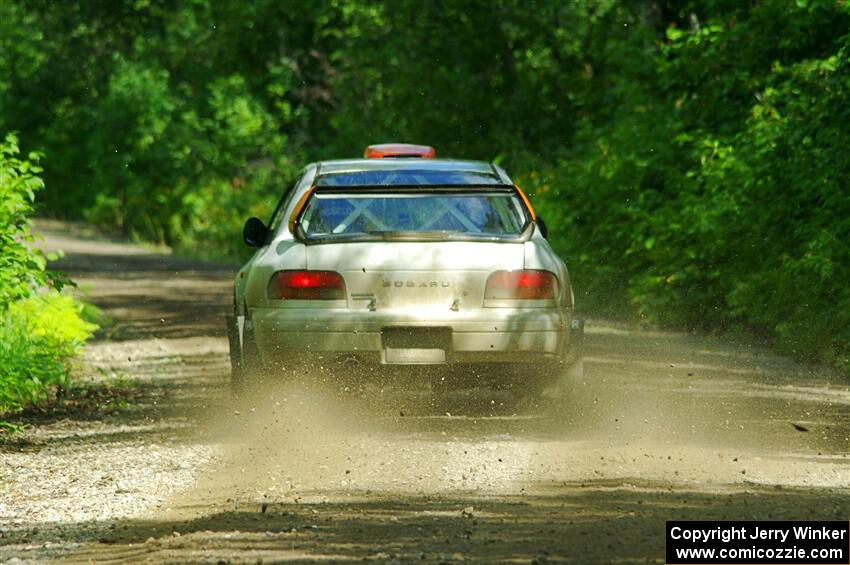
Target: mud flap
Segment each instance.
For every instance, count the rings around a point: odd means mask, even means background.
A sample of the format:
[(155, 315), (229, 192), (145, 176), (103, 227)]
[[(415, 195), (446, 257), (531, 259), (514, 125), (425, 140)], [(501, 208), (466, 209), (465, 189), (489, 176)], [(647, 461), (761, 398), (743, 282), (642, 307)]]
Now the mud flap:
[(246, 327), (246, 316), (226, 316), (227, 334), (229, 345), (231, 368), (231, 389), (234, 394), (240, 394), (244, 388), (246, 371), (251, 369), (249, 360), (246, 359), (246, 355), (252, 352), (246, 352), (246, 331), (251, 329)]
[(241, 378), (242, 338), (242, 330), (237, 321), (239, 317), (230, 315), (226, 317), (226, 331), (229, 347), (229, 355), (231, 367), (231, 386), (236, 389)]
[(235, 316), (236, 324), (236, 328), (238, 335), (238, 343), (241, 348), (244, 344), (245, 317), (246, 316)]

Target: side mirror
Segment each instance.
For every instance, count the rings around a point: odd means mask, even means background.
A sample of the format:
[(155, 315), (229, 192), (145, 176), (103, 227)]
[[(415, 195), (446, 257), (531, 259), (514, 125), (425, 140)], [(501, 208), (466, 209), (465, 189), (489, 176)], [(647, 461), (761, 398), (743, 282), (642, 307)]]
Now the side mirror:
[(548, 239), (548, 228), (545, 222), (541, 216), (537, 216), (536, 221), (537, 227), (544, 239)]
[(246, 222), (243, 229), (243, 239), (248, 246), (258, 248), (264, 246), (269, 230), (259, 218), (251, 217)]

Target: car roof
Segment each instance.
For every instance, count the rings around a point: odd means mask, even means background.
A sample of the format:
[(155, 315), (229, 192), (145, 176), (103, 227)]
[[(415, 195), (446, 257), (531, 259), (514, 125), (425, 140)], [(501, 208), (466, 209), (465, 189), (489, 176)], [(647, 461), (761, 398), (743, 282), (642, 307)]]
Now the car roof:
[(511, 185), (511, 180), (501, 168), (490, 163), (481, 161), (441, 159), (403, 158), (384, 158), (382, 159), (354, 159), (323, 161), (316, 164), (316, 172), (315, 185), (320, 186), (360, 186), (393, 185), (418, 186)]

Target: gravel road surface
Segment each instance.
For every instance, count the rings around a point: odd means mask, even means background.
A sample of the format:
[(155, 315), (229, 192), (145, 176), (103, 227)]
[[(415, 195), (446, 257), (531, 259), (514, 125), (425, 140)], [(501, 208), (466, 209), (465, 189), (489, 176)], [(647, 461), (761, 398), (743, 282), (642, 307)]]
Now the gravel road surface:
[(488, 387), (437, 393), (403, 383), (343, 390), (310, 380), (265, 391), (261, 398), (238, 403), (231, 400), (223, 319), (231, 304), (232, 267), (177, 259), (160, 251), (105, 239), (77, 226), (41, 221), (45, 248), (66, 251), (58, 265), (79, 282), (78, 292), (105, 310), (116, 322), (85, 350), (80, 383), (51, 414), (28, 414), (29, 429), (0, 447), (0, 562), (141, 562), (254, 563), (313, 561), (579, 563), (663, 563), (665, 519), (850, 519), (850, 381), (825, 369), (800, 365), (757, 349), (707, 337), (643, 330), (628, 325), (589, 321), (585, 380), (568, 411), (547, 400), (532, 402)]

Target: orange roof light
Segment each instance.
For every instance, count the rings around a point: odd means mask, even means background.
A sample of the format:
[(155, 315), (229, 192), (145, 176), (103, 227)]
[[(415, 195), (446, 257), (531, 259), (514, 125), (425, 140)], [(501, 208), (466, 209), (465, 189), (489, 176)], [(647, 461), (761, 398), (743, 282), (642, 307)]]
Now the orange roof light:
[(413, 157), (413, 158), (434, 159), (436, 156), (436, 151), (432, 146), (397, 143), (371, 145), (366, 148), (364, 152), (364, 158), (371, 159)]

